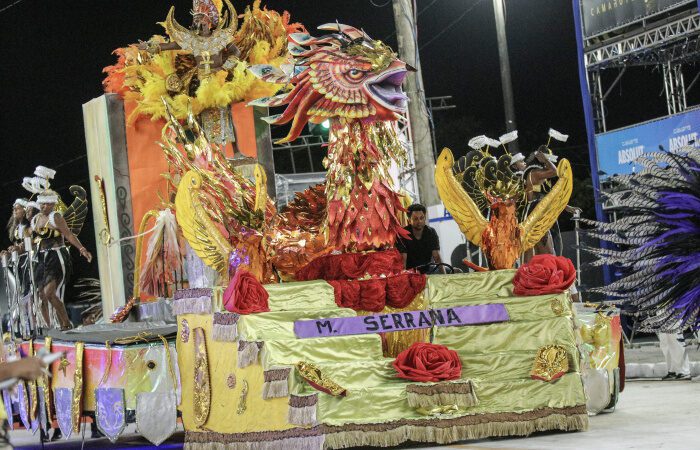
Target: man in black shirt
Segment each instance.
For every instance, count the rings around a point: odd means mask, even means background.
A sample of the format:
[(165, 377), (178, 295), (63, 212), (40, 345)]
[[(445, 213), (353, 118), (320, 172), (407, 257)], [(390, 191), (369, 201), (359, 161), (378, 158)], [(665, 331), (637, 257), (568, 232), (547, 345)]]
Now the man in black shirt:
[[(426, 224), (426, 207), (420, 204), (413, 204), (408, 209), (409, 225), (404, 228), (410, 233), (410, 239), (397, 239), (397, 248), (403, 257), (405, 266), (408, 269), (419, 267), (421, 272), (425, 273), (429, 267), (422, 267), (432, 262), (438, 264), (442, 263), (439, 251), (440, 249), (438, 233), (431, 227)], [(440, 272), (444, 272), (444, 268), (441, 268)]]

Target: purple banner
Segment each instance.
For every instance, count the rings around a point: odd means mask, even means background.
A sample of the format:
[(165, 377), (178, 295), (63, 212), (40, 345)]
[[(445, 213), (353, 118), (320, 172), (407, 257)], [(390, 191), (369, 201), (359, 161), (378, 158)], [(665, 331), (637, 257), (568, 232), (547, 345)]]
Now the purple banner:
[(298, 338), (310, 338), (377, 333), (427, 328), (434, 326), (459, 326), (483, 324), (508, 321), (509, 316), (504, 304), (485, 304), (487, 305), (464, 306), (449, 308), (415, 311), (410, 311), (364, 316), (322, 319), (298, 321), (294, 322), (294, 332)]

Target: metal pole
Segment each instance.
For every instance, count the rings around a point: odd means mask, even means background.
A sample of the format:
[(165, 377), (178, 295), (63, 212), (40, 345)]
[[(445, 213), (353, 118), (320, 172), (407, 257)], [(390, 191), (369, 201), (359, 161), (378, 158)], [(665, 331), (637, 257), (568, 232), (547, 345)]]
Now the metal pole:
[(579, 226), (580, 214), (577, 210), (574, 214), (572, 220), (574, 221), (575, 229), (576, 254), (576, 263), (577, 281), (577, 285), (581, 287), (581, 273), (580, 242), (580, 237), (579, 233), (580, 229)]
[[(517, 129), (511, 76), (506, 31), (504, 0), (493, 0), (493, 4), (498, 42), (501, 78), (507, 131), (512, 131)], [(509, 144), (510, 151), (513, 153), (518, 153), (518, 143), (515, 141)]]
[(421, 202), (426, 206), (437, 205), (441, 203), (436, 190), (434, 177), (435, 163), (434, 154), (429, 123), (429, 113), (426, 105), (420, 61), (417, 45), (417, 37), (412, 0), (393, 0), (393, 7), (399, 52), (401, 59), (417, 71), (408, 73), (405, 83), (406, 93), (409, 98), (408, 108), (413, 140), (413, 149)]

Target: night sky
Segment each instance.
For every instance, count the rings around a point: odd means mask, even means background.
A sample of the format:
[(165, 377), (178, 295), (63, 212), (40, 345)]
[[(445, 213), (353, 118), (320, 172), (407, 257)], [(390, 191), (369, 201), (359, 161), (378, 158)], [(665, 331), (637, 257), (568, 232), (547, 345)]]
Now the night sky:
[[(27, 194), (20, 186), (21, 177), (30, 175), (39, 163), (58, 170), (53, 186), (67, 197), (66, 189), (71, 183), (89, 187), (81, 105), (101, 94), (102, 67), (115, 63), (111, 50), (164, 31), (155, 23), (164, 19), (171, 4), (175, 5), (179, 22), (189, 25), (191, 1), (89, 0), (24, 0), (0, 13), (0, 144), (4, 161), (0, 166), (1, 204), (6, 206), (8, 217), (13, 199)], [(464, 151), (467, 139), (477, 134), (499, 135), (505, 132), (495, 28), (491, 0), (418, 0), (418, 39), (427, 96), (452, 95), (456, 109), (434, 114), (439, 148), (445, 145)], [(521, 149), (529, 151), (544, 143), (549, 126), (571, 135), (569, 142), (554, 148), (559, 154), (572, 160), (577, 178), (589, 177), (587, 144), (580, 95), (571, 2), (566, 0), (506, 0), (508, 38)], [(389, 0), (299, 1), (270, 0), (264, 3), (271, 9), (291, 11), (293, 21), (302, 21), (311, 32), (317, 25), (336, 20), (359, 27), (396, 48), (392, 8)], [(665, 115), (660, 72), (649, 69), (631, 70), (611, 96), (609, 129)], [(89, 247), (95, 243), (91, 228), (80, 235)], [(240, 13), (253, 0), (232, 2)], [(2, 0), (0, 9), (17, 0)], [(607, 79), (615, 78), (616, 70), (606, 74)]]

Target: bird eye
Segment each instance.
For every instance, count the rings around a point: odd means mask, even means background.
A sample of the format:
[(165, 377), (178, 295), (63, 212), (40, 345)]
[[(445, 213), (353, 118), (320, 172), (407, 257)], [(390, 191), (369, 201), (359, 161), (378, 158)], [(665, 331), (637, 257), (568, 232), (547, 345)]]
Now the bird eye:
[(364, 74), (364, 72), (360, 70), (356, 69), (353, 68), (348, 71), (347, 74), (350, 78), (356, 80), (361, 78)]

